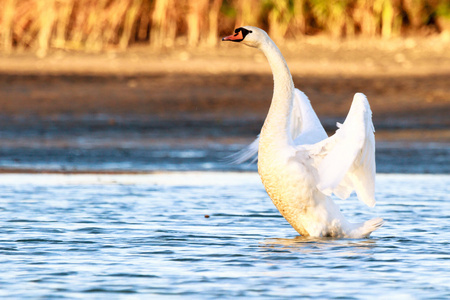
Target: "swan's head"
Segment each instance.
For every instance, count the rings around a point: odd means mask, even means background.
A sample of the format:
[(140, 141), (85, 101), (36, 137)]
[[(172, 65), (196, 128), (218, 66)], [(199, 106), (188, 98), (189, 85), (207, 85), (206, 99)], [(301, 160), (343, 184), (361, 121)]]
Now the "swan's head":
[(245, 27), (240, 27), (235, 30), (234, 34), (226, 37), (222, 38), (222, 41), (226, 41), (239, 42), (246, 45), (251, 47), (260, 48), (262, 44), (269, 38), (265, 31), (256, 27), (250, 26), (243, 26)]

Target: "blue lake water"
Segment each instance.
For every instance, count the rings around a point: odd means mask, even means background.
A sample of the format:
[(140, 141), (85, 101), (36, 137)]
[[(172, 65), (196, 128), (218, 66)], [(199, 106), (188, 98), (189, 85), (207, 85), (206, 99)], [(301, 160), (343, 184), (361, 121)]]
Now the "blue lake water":
[[(147, 115), (144, 119), (115, 117), (114, 126), (109, 123), (111, 116), (89, 116), (84, 118), (40, 119), (35, 117), (21, 118), (7, 118), (0, 114), (0, 170), (29, 171), (44, 170), (70, 172), (84, 171), (141, 172), (149, 172), (165, 170), (178, 171), (206, 170), (211, 171), (256, 171), (255, 164), (230, 165), (223, 159), (252, 142), (259, 132), (263, 122), (251, 122), (239, 119), (232, 122), (201, 122), (197, 121), (183, 122), (168, 121), (159, 123)], [(434, 135), (442, 135), (442, 139), (431, 141), (427, 137), (431, 131), (412, 130), (409, 135), (417, 136), (417, 140), (402, 140), (402, 133), (397, 139), (379, 140), (377, 130), (377, 147), (376, 151), (377, 171), (381, 173), (419, 173), (450, 174), (450, 153), (449, 130), (440, 129)], [(397, 131), (390, 130), (391, 135)]]
[(204, 299), (231, 298), (280, 299), (306, 298), (327, 299), (331, 298), (352, 299), (450, 299), (450, 175), (381, 174), (377, 176), (377, 208), (370, 209), (359, 203), (355, 197), (339, 202), (346, 216), (353, 221), (363, 221), (376, 216), (384, 218), (386, 223), (369, 238), (360, 240), (310, 239), (300, 237), (279, 214), (265, 192), (256, 172), (160, 172), (152, 174), (119, 175), (97, 174), (0, 174), (0, 298), (137, 299), (172, 299), (181, 298)]

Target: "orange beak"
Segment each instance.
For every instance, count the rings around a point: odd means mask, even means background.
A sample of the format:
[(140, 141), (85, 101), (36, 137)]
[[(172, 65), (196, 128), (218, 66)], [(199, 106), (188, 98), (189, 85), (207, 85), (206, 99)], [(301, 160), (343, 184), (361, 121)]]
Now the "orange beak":
[(235, 35), (232, 35), (222, 38), (222, 41), (231, 41), (238, 42), (242, 41), (244, 37), (243, 36), (242, 31), (238, 31), (240, 32), (233, 34)]

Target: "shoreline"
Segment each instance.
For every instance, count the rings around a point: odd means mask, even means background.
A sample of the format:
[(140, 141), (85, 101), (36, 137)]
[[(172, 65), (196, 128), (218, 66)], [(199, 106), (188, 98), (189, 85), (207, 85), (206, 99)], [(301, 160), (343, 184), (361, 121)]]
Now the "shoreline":
[[(228, 44), (215, 49), (177, 49), (166, 52), (151, 52), (148, 47), (135, 48), (123, 53), (79, 54), (56, 52), (40, 60), (29, 53), (0, 57), (0, 173), (89, 173), (93, 172), (143, 174), (160, 170), (204, 170), (237, 171), (254, 170), (255, 166), (228, 166), (222, 160), (252, 141), (259, 132), (268, 110), (273, 92), (273, 79), (268, 65), (263, 55), (253, 49)], [(331, 135), (336, 129), (336, 122), (343, 122), (348, 112), (355, 92), (364, 92), (370, 101), (376, 133), (378, 170), (383, 173), (445, 173), (449, 171), (450, 116), (450, 52), (442, 50), (450, 44), (442, 42), (435, 44), (436, 38), (368, 42), (309, 39), (298, 43), (281, 45), (297, 87), (305, 92), (324, 127)]]
[[(242, 127), (247, 122), (253, 128), (258, 123), (262, 124), (268, 109), (272, 95), (273, 81), (271, 74), (196, 75), (188, 76), (178, 73), (149, 76), (122, 76), (64, 75), (66, 76), (0, 74), (0, 116), (4, 119), (18, 119), (33, 120), (65, 125), (57, 120), (72, 120), (76, 123), (89, 122), (102, 123), (98, 116), (102, 116), (105, 122), (126, 124), (126, 119), (158, 128), (160, 124), (170, 125), (170, 122), (195, 122), (199, 125), (232, 123)], [(293, 76), (294, 82), (309, 98), (319, 118), (328, 130), (333, 130), (337, 121), (342, 122), (347, 114), (355, 92), (362, 92), (368, 97), (373, 113), (373, 121), (377, 129), (424, 128), (450, 128), (450, 73), (441, 75), (421, 76), (380, 76), (376, 77), (316, 76)]]
[[(38, 57), (30, 52), (15, 52), (11, 54), (0, 54), (0, 74), (35, 75), (81, 75), (104, 76), (110, 75), (125, 76), (136, 76), (170, 74), (200, 75), (237, 74), (272, 74), (263, 54), (257, 50), (230, 43), (219, 42), (216, 47), (187, 47), (177, 46), (173, 48), (156, 50), (148, 45), (135, 45), (126, 50), (112, 49), (97, 53), (77, 52), (55, 49), (51, 49), (46, 57)], [(293, 75), (302, 76), (310, 75), (315, 76), (403, 76), (410, 75), (414, 76), (450, 73), (450, 38), (444, 35), (418, 36), (385, 39), (379, 38), (357, 38), (339, 39), (321, 35), (317, 36), (305, 36), (297, 40), (287, 40), (277, 44), (285, 58)]]

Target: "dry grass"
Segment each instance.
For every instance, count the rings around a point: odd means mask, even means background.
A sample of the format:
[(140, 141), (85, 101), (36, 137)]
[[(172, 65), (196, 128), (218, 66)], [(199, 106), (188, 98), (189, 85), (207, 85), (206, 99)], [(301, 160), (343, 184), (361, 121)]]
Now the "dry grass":
[(290, 39), (312, 34), (323, 33), (338, 37), (352, 36), (356, 35), (390, 37), (413, 33), (432, 34), (450, 30), (450, 5), (447, 0), (353, 0), (335, 1), (313, 0), (70, 0), (0, 0), (0, 50), (6, 53), (14, 51), (34, 51), (40, 56), (45, 56), (49, 48), (55, 48), (96, 52), (111, 48), (126, 49), (130, 44), (141, 43), (148, 43), (156, 48), (174, 47), (177, 41), (192, 48), (201, 45), (215, 46), (219, 35), (231, 31), (235, 26), (246, 25), (256, 25), (268, 30), (271, 35), (280, 39)]

